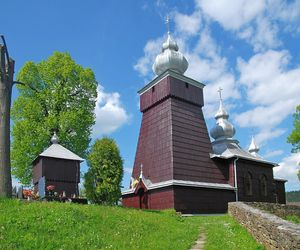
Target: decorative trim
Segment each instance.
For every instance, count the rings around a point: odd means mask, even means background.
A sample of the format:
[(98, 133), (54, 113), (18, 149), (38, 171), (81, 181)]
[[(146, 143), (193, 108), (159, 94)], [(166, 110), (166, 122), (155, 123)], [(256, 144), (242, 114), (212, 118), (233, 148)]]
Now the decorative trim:
[(274, 178), (274, 182), (275, 181), (288, 182), (288, 180), (279, 178)]
[(172, 70), (166, 70), (165, 72), (155, 78), (149, 83), (137, 92), (141, 95), (150, 89), (160, 81), (165, 78), (169, 76), (171, 76), (182, 81), (201, 89), (203, 89), (205, 85), (204, 84), (194, 80), (190, 78), (180, 74)]
[[(145, 187), (147, 187), (147, 190), (152, 190), (166, 187), (171, 186), (176, 186), (195, 187), (206, 188), (215, 189), (234, 190), (235, 190), (235, 188), (228, 184), (214, 183), (203, 182), (199, 182), (180, 180), (173, 180), (175, 179), (167, 181), (156, 183), (150, 184), (150, 185)], [(135, 191), (135, 189), (129, 189), (131, 190), (126, 190), (122, 192), (122, 195), (133, 194)]]
[(210, 153), (210, 157), (211, 159), (215, 158), (228, 159), (232, 158), (237, 157), (240, 159), (243, 159), (252, 161), (262, 163), (268, 164), (273, 166), (271, 167), (275, 167), (279, 166), (279, 164), (267, 161), (263, 159), (256, 159), (244, 156), (238, 155), (233, 154), (229, 156), (219, 155)]

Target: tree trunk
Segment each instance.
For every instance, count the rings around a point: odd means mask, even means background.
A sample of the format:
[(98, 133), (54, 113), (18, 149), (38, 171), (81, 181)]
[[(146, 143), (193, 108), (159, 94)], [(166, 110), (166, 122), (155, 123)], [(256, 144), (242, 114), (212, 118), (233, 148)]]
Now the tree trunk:
[(8, 61), (6, 63), (5, 56), (5, 47), (0, 44), (0, 197), (11, 197), (12, 195), (11, 165), (10, 164), (10, 116), (11, 98), (13, 82), (14, 66), (14, 61), (11, 59), (7, 59)]

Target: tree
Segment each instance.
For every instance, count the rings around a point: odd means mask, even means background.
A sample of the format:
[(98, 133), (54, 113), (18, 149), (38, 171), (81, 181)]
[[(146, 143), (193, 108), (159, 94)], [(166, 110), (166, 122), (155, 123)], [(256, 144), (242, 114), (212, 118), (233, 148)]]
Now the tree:
[(56, 131), (62, 145), (84, 158), (86, 157), (88, 146), (90, 142), (90, 138), (92, 126), (95, 123), (94, 110), (97, 94), (97, 84), (94, 74), (91, 69), (85, 68), (75, 63), (68, 53), (56, 52), (46, 60), (39, 63), (27, 62), (18, 73), (17, 78), (18, 82), (27, 83), (23, 85), (18, 85), (19, 95), (15, 101), (12, 108), (12, 119), (14, 123), (12, 129), (12, 170), (14, 175), (24, 184), (30, 183), (32, 176), (32, 162), (49, 144), (52, 133)]
[[(293, 116), (294, 116), (294, 127), (290, 135), (288, 136), (287, 141), (292, 144), (293, 147), (292, 152), (299, 152), (300, 150), (300, 104), (298, 107), (297, 105), (296, 111)], [(300, 170), (298, 170), (298, 178), (300, 182)]]
[(13, 81), (14, 71), (14, 60), (9, 57), (8, 50), (3, 36), (0, 36), (4, 44), (0, 44), (0, 196), (5, 197), (11, 197), (12, 193), (11, 167), (10, 160), (10, 116), (11, 98), (12, 88), (15, 82)]
[(106, 137), (105, 137), (100, 140), (98, 139), (93, 145), (90, 153), (88, 156), (87, 161), (89, 169), (88, 170), (84, 177), (84, 185), (86, 193), (88, 199), (95, 203), (102, 204), (116, 204), (119, 199), (121, 195), (121, 183), (123, 175), (123, 161), (120, 155), (119, 150), (114, 140)]

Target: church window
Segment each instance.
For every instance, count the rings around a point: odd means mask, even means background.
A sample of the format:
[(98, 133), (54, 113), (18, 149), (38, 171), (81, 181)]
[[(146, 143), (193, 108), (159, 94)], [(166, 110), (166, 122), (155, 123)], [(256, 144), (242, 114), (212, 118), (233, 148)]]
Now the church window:
[(260, 181), (260, 187), (262, 196), (267, 196), (267, 179), (265, 175), (262, 175)]
[(246, 195), (252, 196), (251, 195), (253, 194), (252, 189), (252, 176), (250, 172), (248, 172), (245, 177), (245, 191)]

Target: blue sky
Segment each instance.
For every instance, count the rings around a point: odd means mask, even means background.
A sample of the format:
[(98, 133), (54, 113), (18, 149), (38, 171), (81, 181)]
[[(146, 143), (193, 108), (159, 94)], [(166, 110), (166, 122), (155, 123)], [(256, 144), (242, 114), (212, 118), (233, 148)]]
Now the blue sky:
[[(235, 137), (243, 148), (248, 148), (253, 133), (261, 149), (260, 154), (268, 160), (281, 163), (274, 171), (276, 177), (288, 179), (287, 190), (300, 190), (300, 184), (296, 177), (297, 165), (300, 161), (300, 154), (291, 154), (291, 146), (285, 140), (292, 129), (293, 120), (292, 115), (300, 101), (300, 1), (266, 0), (245, 0), (145, 1), (139, 0), (115, 1), (57, 1), (1, 1), (1, 20), (0, 33), (5, 35), (11, 56), (16, 60), (16, 72), (29, 60), (37, 62), (45, 59), (55, 51), (68, 51), (76, 62), (93, 70), (99, 83), (96, 113), (97, 122), (94, 128), (93, 138), (99, 138), (103, 135), (109, 135), (117, 141), (124, 161), (125, 172), (123, 184), (128, 188), (131, 169), (133, 165), (141, 118), (138, 106), (139, 97), (136, 92), (155, 76), (151, 69), (155, 56), (159, 53), (166, 34), (164, 19), (168, 13), (171, 18), (171, 31), (181, 50), (190, 63), (186, 75), (206, 84), (204, 113), (209, 130), (215, 122), (213, 117), (218, 107), (218, 86), (223, 88), (223, 97), (230, 119), (237, 131)], [(14, 99), (18, 94), (16, 89), (13, 94)], [(87, 170), (85, 164), (81, 170)]]

